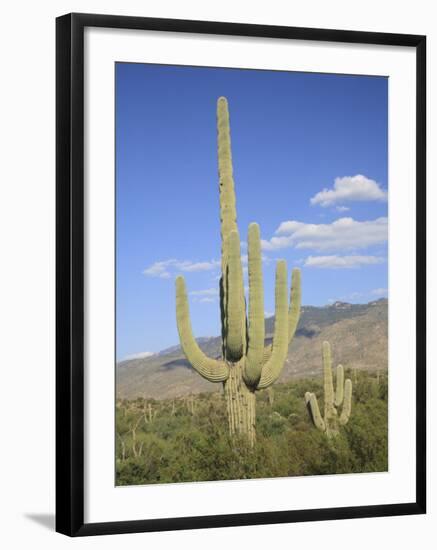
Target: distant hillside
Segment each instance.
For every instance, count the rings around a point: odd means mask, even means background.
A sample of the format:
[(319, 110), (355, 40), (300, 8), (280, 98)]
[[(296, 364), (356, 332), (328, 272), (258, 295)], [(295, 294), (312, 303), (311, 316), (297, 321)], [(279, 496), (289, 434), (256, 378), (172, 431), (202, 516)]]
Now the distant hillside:
[[(303, 306), (297, 333), (289, 348), (289, 352), (280, 381), (286, 381), (296, 377), (318, 375), (322, 373), (321, 355), (321, 343), (327, 339), (332, 345), (334, 364), (342, 363), (346, 367), (362, 369), (386, 369), (388, 354), (388, 302), (385, 298), (366, 304), (351, 304), (339, 302), (323, 307)], [(185, 358), (179, 344), (149, 357), (127, 360), (116, 364), (116, 385), (117, 397), (131, 399), (137, 397), (161, 399), (195, 393), (221, 390), (221, 384), (214, 384), (205, 380), (194, 371)], [(221, 337), (216, 337), (198, 338), (199, 346), (211, 357), (219, 357), (221, 353)], [(266, 319), (266, 342), (271, 342), (274, 325), (274, 317)]]

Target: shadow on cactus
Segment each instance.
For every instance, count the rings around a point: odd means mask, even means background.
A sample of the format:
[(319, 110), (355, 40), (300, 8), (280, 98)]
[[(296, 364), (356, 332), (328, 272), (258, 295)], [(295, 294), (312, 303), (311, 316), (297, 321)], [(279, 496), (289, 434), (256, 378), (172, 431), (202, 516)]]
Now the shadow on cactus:
[[(336, 390), (334, 396), (334, 387), (333, 380), (331, 350), (330, 345), (326, 340), (323, 344), (323, 351), (324, 391), (324, 416), (322, 419), (316, 395), (314, 393), (306, 392), (305, 397), (305, 401), (314, 425), (320, 430), (326, 433), (327, 437), (335, 437), (339, 432), (339, 425), (343, 425), (347, 424), (351, 413), (352, 391), (352, 382), (349, 378), (344, 382), (344, 370), (342, 365), (338, 365), (336, 371)], [(343, 406), (340, 416), (338, 410), (341, 405)]]
[(207, 357), (199, 347), (192, 332), (185, 281), (181, 276), (176, 279), (176, 317), (181, 345), (186, 357), (194, 369), (210, 382), (223, 382), (230, 436), (245, 438), (252, 447), (255, 442), (255, 392), (270, 387), (280, 375), (299, 320), (301, 299), (300, 270), (293, 269), (289, 306), (288, 302), (287, 269), (286, 261), (278, 261), (276, 268), (275, 305), (275, 325), (272, 345), (265, 346), (264, 304), (260, 230), (256, 223), (250, 224), (248, 232), (248, 257), (249, 293), (248, 314), (246, 308), (239, 236), (237, 222), (232, 162), (228, 105), (226, 98), (220, 97), (217, 104), (218, 153), (221, 234), (222, 247), (221, 256), (220, 302), (222, 331), (222, 356), (220, 360)]

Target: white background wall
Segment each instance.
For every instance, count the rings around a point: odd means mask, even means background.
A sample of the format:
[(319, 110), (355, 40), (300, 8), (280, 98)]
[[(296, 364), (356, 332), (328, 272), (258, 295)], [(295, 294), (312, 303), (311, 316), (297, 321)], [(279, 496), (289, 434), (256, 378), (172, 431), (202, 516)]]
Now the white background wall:
[[(428, 515), (424, 516), (207, 530), (199, 531), (115, 536), (72, 540), (54, 533), (54, 283), (55, 69), (55, 17), (70, 11), (287, 25), (422, 34), (428, 34), (428, 205), (437, 204), (436, 177), (436, 152), (437, 34), (435, 1), (369, 0), (360, 3), (347, 0), (315, 0), (304, 2), (223, 0), (213, 3), (200, 0), (166, 0), (142, 2), (133, 0), (30, 2), (11, 1), (4, 4), (1, 12), (0, 117), (1, 140), (0, 185), (0, 237), (1, 241), (0, 294), (0, 416), (0, 543), (5, 548), (82, 548), (92, 545), (96, 548), (202, 548), (214, 549), (246, 544), (255, 549), (279, 544), (290, 547), (335, 549), (350, 545), (356, 550), (390, 546), (399, 549), (411, 549), (429, 541), (428, 548), (432, 548), (437, 534), (437, 484), (434, 466), (437, 460), (437, 438), (433, 420), (437, 417), (437, 401), (431, 392), (437, 391), (436, 350), (428, 346), (429, 421), (428, 438)], [(437, 215), (429, 208), (429, 330), (428, 337), (431, 345), (436, 331), (437, 289), (431, 282), (437, 280), (437, 257), (436, 253)]]

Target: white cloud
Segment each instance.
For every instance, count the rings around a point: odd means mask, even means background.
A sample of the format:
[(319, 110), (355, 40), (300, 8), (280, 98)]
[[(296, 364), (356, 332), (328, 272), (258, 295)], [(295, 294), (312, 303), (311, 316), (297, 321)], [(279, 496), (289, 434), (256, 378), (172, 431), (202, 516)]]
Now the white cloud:
[(124, 357), (123, 361), (132, 360), (136, 359), (147, 358), (155, 355), (155, 353), (153, 352), (141, 352), (134, 354)]
[(383, 217), (370, 221), (357, 221), (349, 217), (343, 217), (329, 224), (311, 224), (295, 221), (288, 221), (282, 222), (276, 231), (274, 237), (267, 241), (262, 240), (262, 249), (268, 251), (286, 248), (311, 249), (318, 251), (354, 250), (386, 242), (388, 235), (388, 219)]
[(180, 269), (182, 271), (187, 272), (208, 271), (217, 268), (221, 263), (217, 260), (212, 260), (208, 262), (192, 262), (188, 261), (180, 262), (176, 264), (176, 268)]
[(350, 210), (350, 208), (345, 206), (337, 206), (336, 209), (338, 212), (345, 212)]
[(194, 302), (199, 303), (211, 303), (216, 302), (219, 296), (219, 289), (217, 284), (217, 287), (198, 290), (196, 290), (189, 292), (190, 296), (193, 296)]
[(220, 264), (220, 260), (215, 260), (199, 262), (195, 262), (188, 260), (183, 261), (175, 259), (168, 259), (170, 260), (159, 261), (154, 263), (143, 271), (143, 274), (147, 276), (169, 279), (174, 272), (197, 272), (215, 270)]
[(371, 265), (383, 263), (385, 259), (374, 256), (343, 256), (331, 255), (329, 256), (309, 256), (305, 261), (304, 265), (307, 267), (312, 267), (326, 269), (347, 269), (356, 268), (367, 265)]
[(210, 297), (212, 296), (216, 296), (220, 293), (219, 292), (218, 288), (207, 288), (209, 289), (195, 290), (190, 292), (189, 294), (193, 296), (201, 296), (205, 297), (206, 296)]
[(381, 188), (377, 182), (363, 175), (359, 174), (354, 176), (339, 177), (335, 179), (333, 188), (329, 189), (325, 188), (310, 199), (310, 204), (326, 207), (346, 202), (359, 201), (387, 201), (387, 192)]
[(156, 262), (144, 270), (143, 273), (144, 275), (153, 277), (168, 278), (170, 277), (170, 273), (167, 268), (176, 260), (168, 260), (164, 261)]
[[(150, 277), (155, 277), (167, 279), (178, 273), (187, 272), (200, 272), (211, 271), (221, 268), (221, 260), (213, 259), (209, 261), (201, 261), (197, 262), (186, 260), (169, 259), (167, 260), (159, 261), (152, 264), (143, 270), (143, 274)], [(248, 259), (248, 254), (242, 254), (241, 259), (243, 270), (247, 271)], [(262, 261), (267, 264), (272, 260), (266, 256), (262, 254)], [(217, 274), (217, 279), (219, 279), (221, 275)]]
[(376, 296), (382, 297), (383, 296), (387, 296), (388, 293), (388, 289), (386, 288), (375, 288), (377, 289), (373, 289), (370, 293), (371, 295)]
[(199, 303), (214, 303), (216, 300), (216, 298), (207, 296), (205, 297), (203, 297), (198, 300)]

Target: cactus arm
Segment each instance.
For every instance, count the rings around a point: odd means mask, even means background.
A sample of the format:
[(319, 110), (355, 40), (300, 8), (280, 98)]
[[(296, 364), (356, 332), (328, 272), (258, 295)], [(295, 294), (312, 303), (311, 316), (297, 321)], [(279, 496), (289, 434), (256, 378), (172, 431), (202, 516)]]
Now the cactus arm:
[(351, 413), (352, 391), (352, 382), (349, 378), (345, 381), (344, 398), (344, 402), (342, 412), (339, 421), (341, 425), (345, 425), (348, 421)]
[(276, 273), (275, 300), (275, 328), (274, 332), (272, 352), (269, 359), (262, 369), (260, 380), (256, 389), (263, 389), (271, 385), (280, 376), (288, 350), (288, 339), (287, 284), (287, 269), (285, 261), (281, 260), (277, 262)]
[(188, 302), (184, 278), (180, 276), (176, 280), (176, 309), (177, 323), (181, 345), (186, 357), (195, 370), (203, 377), (212, 382), (223, 382), (229, 377), (229, 369), (226, 363), (207, 357), (199, 347), (193, 335), (190, 319)]
[(306, 392), (305, 397), (305, 401), (309, 410), (311, 418), (315, 426), (321, 431), (325, 431), (326, 427), (325, 428), (325, 423), (321, 415), (317, 399), (314, 393)]
[[(289, 345), (293, 338), (300, 318), (301, 304), (301, 274), (300, 269), (294, 268), (292, 272), (292, 276), (290, 294), (290, 301), (288, 315), (288, 339)], [(272, 346), (270, 344), (264, 348), (263, 363), (267, 362), (271, 355), (272, 350)]]
[(294, 336), (299, 321), (301, 308), (301, 274), (300, 269), (294, 268), (292, 272), (292, 279), (290, 293), (290, 300), (288, 316), (288, 332), (289, 344)]
[(330, 416), (334, 407), (334, 393), (332, 371), (332, 365), (331, 350), (329, 342), (325, 341), (323, 344), (323, 356), (324, 378), (324, 397), (325, 419)]
[(227, 287), (226, 294), (227, 298), (226, 311), (227, 322), (226, 343), (226, 358), (234, 362), (239, 361), (245, 352), (245, 326), (246, 322), (244, 290), (239, 236), (237, 230), (232, 230), (228, 238), (228, 249), (229, 253), (227, 271)]
[(344, 396), (344, 370), (342, 365), (338, 365), (336, 369), (336, 384), (335, 403), (335, 407), (339, 407), (343, 402)]
[(264, 352), (265, 325), (264, 314), (264, 302), (261, 251), (259, 224), (253, 223), (249, 225), (248, 238), (248, 262), (249, 284), (249, 308), (248, 339), (247, 360), (245, 365), (244, 378), (246, 382), (249, 386), (255, 386), (260, 379)]
[(270, 359), (272, 351), (272, 344), (268, 344), (270, 345), (265, 346), (263, 352), (263, 364), (264, 364)]

